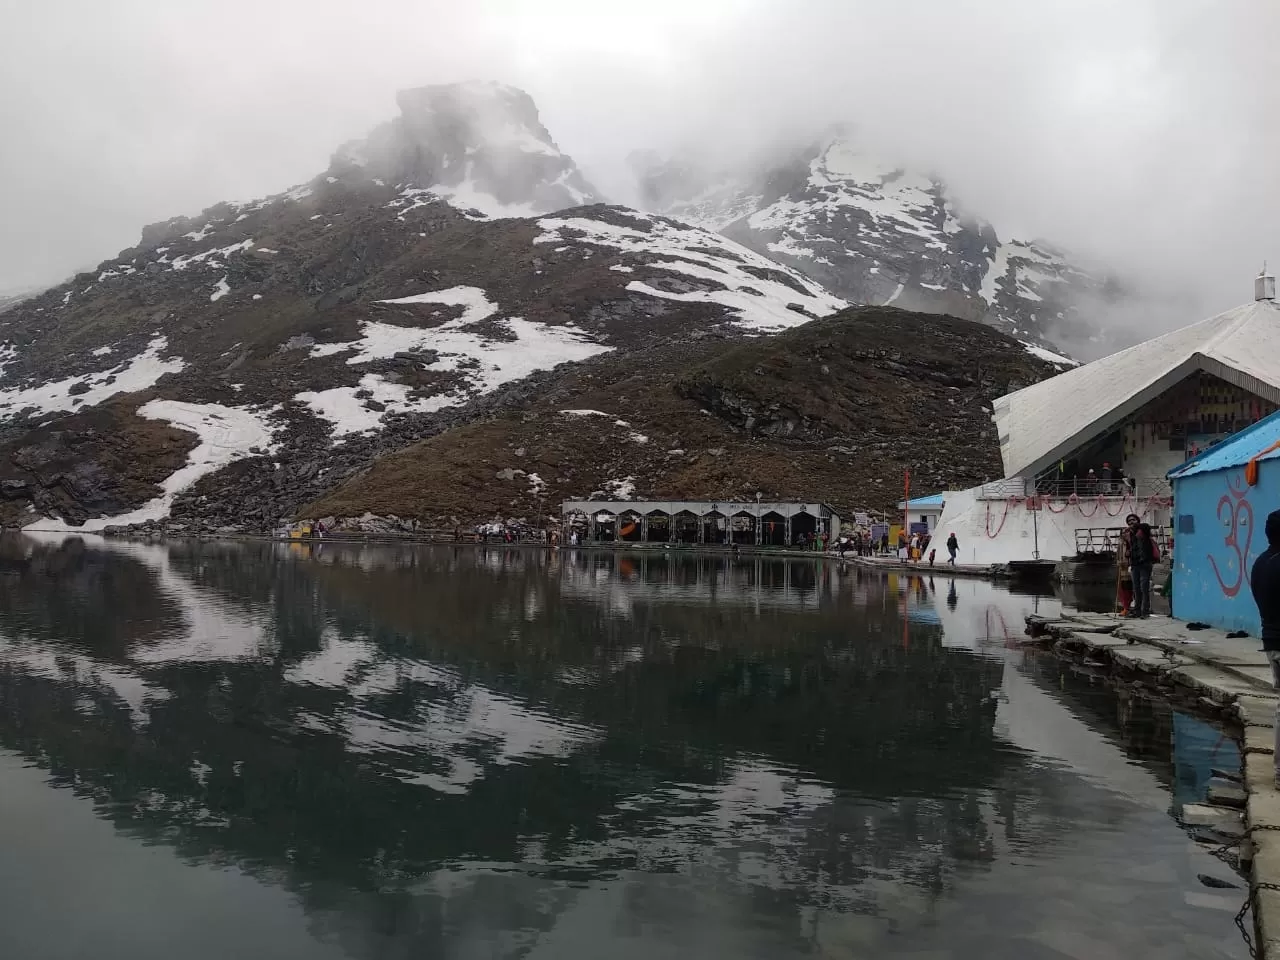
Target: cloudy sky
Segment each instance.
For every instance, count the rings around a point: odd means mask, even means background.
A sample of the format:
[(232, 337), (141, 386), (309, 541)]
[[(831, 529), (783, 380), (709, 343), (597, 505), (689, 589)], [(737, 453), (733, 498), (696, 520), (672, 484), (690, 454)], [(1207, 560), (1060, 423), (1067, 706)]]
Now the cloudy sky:
[(1045, 237), (1105, 264), (1165, 298), (1140, 323), (1167, 327), (1246, 299), (1263, 257), (1280, 262), (1280, 7), (1269, 0), (914, 0), (650, 0), (642, 5), (576, 0), (361, 0), (0, 0), (0, 211), (0, 290), (57, 281), (136, 242), (141, 225), (217, 202), (271, 193), (320, 172), (333, 148), (392, 115), (398, 87), (489, 77), (522, 86), (536, 98), (550, 132), (604, 190), (625, 201), (624, 157), (632, 148), (691, 149), (730, 159), (837, 121), (853, 121), (879, 151), (944, 173), (957, 196), (1007, 234)]

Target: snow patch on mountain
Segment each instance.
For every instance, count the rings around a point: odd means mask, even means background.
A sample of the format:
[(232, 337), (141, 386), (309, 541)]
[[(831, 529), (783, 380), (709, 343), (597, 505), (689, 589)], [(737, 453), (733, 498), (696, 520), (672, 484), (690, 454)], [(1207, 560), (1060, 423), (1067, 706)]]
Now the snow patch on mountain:
[[(297, 394), (294, 399), (308, 406), (315, 414), (333, 425), (332, 435), (337, 438), (380, 430), (384, 413), (430, 413), (459, 402), (458, 398), (448, 395), (413, 398), (409, 387), (393, 382), (378, 374), (364, 374), (356, 387), (340, 387), (319, 391), (307, 391)], [(381, 409), (368, 406), (370, 402), (378, 404)]]
[(911, 233), (925, 240), (925, 246), (944, 251), (948, 247), (946, 236), (961, 229), (949, 205), (934, 183), (927, 178), (881, 162), (843, 140), (836, 140), (810, 162), (808, 185), (811, 189), (801, 200), (781, 199), (749, 216), (750, 227), (757, 230), (779, 230), (792, 246), (815, 258), (822, 258), (824, 248), (833, 242), (815, 227), (842, 217), (849, 209), (865, 213), (870, 222), (860, 226), (859, 233), (871, 247), (883, 246), (894, 234)]
[(40, 520), (32, 524), (32, 529), (68, 532), (94, 532), (108, 526), (141, 523), (167, 517), (176, 496), (204, 476), (245, 457), (274, 452), (273, 431), (267, 420), (269, 414), (245, 408), (157, 399), (138, 408), (137, 414), (144, 418), (167, 421), (170, 425), (196, 434), (201, 442), (189, 453), (186, 465), (173, 473), (160, 484), (162, 492), (160, 496), (127, 513), (109, 517), (90, 518), (82, 526), (72, 526), (59, 519)]
[(162, 265), (167, 264), (172, 270), (181, 271), (198, 264), (213, 269), (224, 269), (226, 258), (238, 252), (246, 252), (254, 247), (253, 239), (246, 239), (223, 247), (215, 247), (187, 256), (178, 256), (170, 262), (167, 252), (157, 251), (163, 253), (156, 262)]
[(1025, 341), (1020, 341), (1025, 349), (1032, 355), (1063, 368), (1079, 366), (1079, 362), (1063, 355)]
[(11, 387), (0, 390), (0, 415), (17, 416), (25, 411), (39, 415), (97, 405), (118, 394), (136, 392), (153, 386), (166, 374), (181, 372), (187, 364), (179, 357), (160, 359), (167, 349), (168, 341), (163, 335), (151, 339), (147, 348), (136, 356), (110, 369), (28, 387)]
[[(313, 346), (311, 355), (318, 357), (349, 350), (348, 365), (360, 365), (403, 354), (423, 353), (422, 370), (459, 372), (468, 384), (462, 389), (431, 396), (412, 397), (412, 389), (375, 373), (364, 374), (358, 386), (298, 393), (294, 398), (334, 425), (335, 437), (378, 429), (384, 413), (427, 413), (462, 403), (512, 381), (563, 363), (583, 360), (612, 349), (591, 340), (586, 332), (571, 325), (554, 326), (511, 317), (493, 321), (501, 330), (494, 338), (477, 329), (466, 329), (495, 316), (500, 310), (480, 288), (460, 286), (377, 302), (385, 306), (400, 306), (431, 303), (464, 308), (462, 316), (431, 328), (410, 327), (373, 321), (360, 322), (361, 340)], [(365, 405), (369, 399), (386, 408), (383, 412)]]
[(692, 278), (696, 283), (680, 280), (678, 289), (663, 285), (660, 275), (628, 282), (627, 290), (669, 300), (715, 303), (735, 311), (741, 328), (763, 331), (783, 329), (833, 312), (847, 305), (798, 274), (721, 235), (664, 219), (618, 209), (621, 214), (635, 221), (635, 228), (588, 218), (543, 218), (537, 222), (544, 232), (533, 241), (538, 244), (573, 242), (598, 245), (650, 257), (637, 269)]

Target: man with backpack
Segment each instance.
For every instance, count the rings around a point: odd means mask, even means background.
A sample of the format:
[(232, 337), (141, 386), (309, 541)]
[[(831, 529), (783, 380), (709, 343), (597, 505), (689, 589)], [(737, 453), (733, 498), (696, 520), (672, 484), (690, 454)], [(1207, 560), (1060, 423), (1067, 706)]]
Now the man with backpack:
[(1133, 594), (1133, 600), (1129, 616), (1135, 618), (1148, 618), (1151, 612), (1152, 569), (1159, 558), (1159, 551), (1154, 539), (1150, 525), (1142, 522), (1136, 514), (1129, 514), (1126, 518), (1126, 530), (1122, 537), (1122, 543), (1131, 574)]

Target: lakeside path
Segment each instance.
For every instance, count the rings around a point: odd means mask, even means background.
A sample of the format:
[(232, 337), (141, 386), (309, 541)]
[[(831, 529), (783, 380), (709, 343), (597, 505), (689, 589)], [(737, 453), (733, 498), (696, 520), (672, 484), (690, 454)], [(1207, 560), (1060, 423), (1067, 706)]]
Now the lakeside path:
[[(916, 562), (899, 560), (895, 557), (873, 556), (855, 556), (850, 554), (841, 559), (847, 563), (888, 572), (902, 572), (922, 575), (971, 577), (985, 579), (993, 579), (992, 569), (990, 565), (957, 564), (953, 566), (944, 562), (936, 562), (932, 566), (926, 561)], [(829, 552), (827, 556), (838, 556), (838, 553)]]
[(1215, 827), (1223, 825), (1241, 837), (1242, 860), (1251, 852), (1250, 889), (1259, 941), (1253, 955), (1266, 960), (1280, 960), (1280, 793), (1276, 788), (1275, 727), (1278, 699), (1270, 666), (1257, 637), (1229, 638), (1224, 631), (1213, 629), (1190, 630), (1184, 622), (1156, 615), (1146, 620), (1124, 620), (1108, 615), (1064, 611), (1059, 618), (1028, 616), (1027, 625), (1032, 638), (1052, 639), (1056, 650), (1084, 655), (1089, 661), (1108, 665), (1116, 672), (1175, 690), (1226, 716), (1235, 718), (1242, 727), (1243, 789), (1243, 820), (1229, 809), (1220, 809)]

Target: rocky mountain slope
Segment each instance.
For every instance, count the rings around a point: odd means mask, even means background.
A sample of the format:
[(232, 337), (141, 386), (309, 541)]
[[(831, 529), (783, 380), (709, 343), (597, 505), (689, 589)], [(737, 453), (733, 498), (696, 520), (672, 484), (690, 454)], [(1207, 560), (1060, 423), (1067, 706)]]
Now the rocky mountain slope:
[[(431, 87), (399, 94), (400, 115), (365, 139), (342, 145), (327, 170), (307, 184), (256, 201), (221, 204), (144, 228), (139, 244), (68, 282), (0, 312), (0, 523), (84, 530), (168, 520), (171, 530), (264, 530), (316, 504), (475, 520), (612, 485), (654, 492), (763, 490), (873, 503), (879, 493), (869, 484), (953, 430), (983, 432), (990, 388), (1040, 377), (1046, 368), (1010, 339), (982, 339), (983, 353), (949, 385), (964, 394), (965, 416), (953, 416), (961, 394), (940, 396), (931, 418), (898, 422), (898, 397), (914, 378), (935, 375), (921, 358), (948, 341), (948, 322), (929, 323), (897, 310), (842, 316), (851, 333), (825, 328), (780, 343), (807, 351), (808, 336), (836, 337), (846, 359), (805, 362), (813, 394), (742, 400), (750, 383), (720, 397), (690, 364), (725, 363), (738, 343), (799, 327), (847, 305), (800, 270), (805, 255), (783, 256), (746, 230), (755, 250), (725, 235), (659, 215), (601, 203), (570, 158), (562, 154), (524, 93), (494, 83)], [(393, 496), (377, 480), (396, 464), (417, 462), (411, 445), (432, 437), (424, 489), (399, 489)], [(942, 458), (924, 475), (948, 483), (988, 472), (982, 456)], [(605, 435), (628, 450), (623, 460), (602, 459), (584, 446)], [(849, 337), (913, 343), (888, 359)], [(568, 460), (530, 468), (519, 460), (559, 449)], [(915, 248), (899, 249), (897, 270), (922, 272)], [(852, 468), (825, 450), (832, 445), (861, 451)], [(784, 360), (756, 363), (780, 381)], [(780, 210), (781, 192), (757, 210)], [(729, 409), (748, 403), (750, 424)], [(857, 373), (828, 375), (847, 361)], [(595, 401), (593, 391), (625, 384)]]
[(708, 170), (689, 160), (665, 160), (649, 151), (631, 157), (644, 208), (723, 233), (778, 262), (785, 263), (852, 303), (893, 305), (929, 313), (944, 313), (987, 322), (1025, 342), (1044, 347), (1063, 337), (1077, 343), (1095, 332), (1080, 304), (1115, 295), (1104, 278), (1093, 276), (1045, 243), (999, 238), (990, 224), (960, 209), (941, 180), (883, 161), (848, 135), (841, 134), (758, 169), (734, 172)]
[[(735, 336), (782, 329), (831, 312), (844, 304), (802, 276), (714, 233), (626, 209), (593, 204), (554, 216), (538, 216), (567, 202), (594, 199), (570, 160), (554, 148), (525, 95), (489, 84), (402, 93), (400, 118), (362, 142), (341, 147), (328, 172), (288, 192), (249, 203), (226, 203), (146, 228), (138, 246), (0, 315), (0, 521), (23, 524), (44, 515), (82, 529), (162, 517), (191, 482), (238, 462), (265, 484), (290, 490), (300, 505), (369, 460), (468, 415), (474, 402), (499, 388), (569, 361), (717, 331)], [(173, 435), (158, 428), (176, 427), (190, 460), (177, 477), (158, 466), (159, 447), (171, 467)], [(237, 523), (267, 528), (279, 520), (263, 504), (237, 514)], [(124, 462), (134, 464), (128, 483), (120, 482)]]
[(965, 487), (1001, 476), (999, 450), (988, 407), (996, 397), (1057, 372), (1057, 367), (1020, 349), (1016, 341), (984, 325), (945, 316), (927, 316), (890, 307), (851, 308), (771, 337), (746, 340), (716, 338), (600, 357), (571, 368), (527, 393), (520, 405), (442, 433), (380, 460), (302, 511), (313, 517), (397, 516), (444, 527), (474, 515), (537, 518), (568, 498), (749, 500), (794, 498), (828, 501), (848, 513), (856, 508), (890, 508), (899, 498), (903, 469), (909, 467), (920, 490)]

